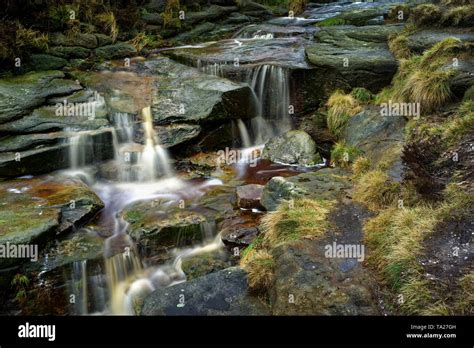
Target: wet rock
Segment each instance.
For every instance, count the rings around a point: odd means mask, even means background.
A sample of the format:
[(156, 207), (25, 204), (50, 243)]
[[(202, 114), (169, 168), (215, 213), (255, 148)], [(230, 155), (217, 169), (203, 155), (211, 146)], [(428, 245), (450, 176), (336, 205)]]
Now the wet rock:
[(288, 201), (299, 198), (323, 199), (341, 199), (346, 189), (351, 188), (348, 173), (340, 169), (324, 168), (314, 172), (309, 172), (286, 178), (280, 177), (274, 177), (266, 184), (262, 196), (261, 203), (268, 211), (276, 210), (279, 204), (284, 201)]
[[(55, 133), (11, 136), (3, 139), (0, 143), (4, 152), (0, 152), (0, 177), (13, 177), (30, 174), (45, 174), (60, 169), (68, 168), (71, 164), (70, 151), (70, 145), (66, 142), (72, 133), (59, 133)], [(83, 160), (83, 164), (90, 164), (99, 161), (110, 159), (114, 157), (113, 141), (113, 137), (111, 129), (98, 129), (100, 130), (87, 132), (87, 144), (89, 151), (85, 152), (85, 156)]]
[(100, 47), (112, 44), (113, 43), (113, 39), (110, 36), (102, 34), (98, 34), (96, 33), (95, 35), (97, 39), (98, 47)]
[(238, 24), (250, 22), (250, 17), (247, 16), (241, 13), (235, 12), (233, 13), (231, 13), (229, 17), (224, 21), (222, 22), (225, 24)]
[(191, 42), (195, 41), (202, 40), (202, 35), (211, 31), (216, 27), (216, 24), (207, 22), (195, 26), (191, 31), (189, 31), (181, 34), (175, 37), (173, 41), (182, 42)]
[(414, 52), (418, 54), (422, 53), (426, 50), (430, 48), (437, 43), (442, 41), (448, 38), (456, 38), (464, 42), (474, 42), (474, 33), (470, 32), (466, 30), (453, 28), (433, 29), (430, 28), (419, 31), (411, 35), (407, 36), (407, 46)]
[(103, 46), (96, 49), (95, 52), (96, 56), (102, 59), (115, 59), (127, 57), (129, 58), (133, 57), (137, 55), (137, 51), (135, 47), (130, 44), (121, 42), (123, 43), (118, 43), (110, 45)]
[(151, 12), (153, 13), (147, 13), (142, 15), (142, 20), (146, 22), (148, 24), (157, 25), (161, 25), (163, 24), (163, 20), (162, 16), (158, 13)]
[[(256, 297), (251, 296), (248, 292), (246, 274), (242, 269), (235, 267), (229, 268), (201, 277), (197, 278), (185, 283), (176, 285), (166, 288), (159, 289), (150, 294), (145, 300), (141, 314), (144, 315), (263, 315), (268, 314), (268, 311)], [(183, 294), (184, 296), (184, 303), (179, 302)]]
[[(362, 271), (360, 266), (340, 267), (337, 261), (330, 258), (325, 257), (325, 246), (328, 242), (303, 240), (286, 243), (273, 250), (275, 280), (271, 290), (270, 298), (273, 315), (375, 315), (379, 314), (376, 303), (371, 294), (370, 281), (368, 274)], [(346, 262), (359, 263), (356, 259), (347, 259)]]
[(258, 235), (260, 233), (258, 227), (243, 227), (235, 226), (237, 227), (232, 226), (232, 227), (226, 229), (221, 232), (222, 240), (225, 245), (233, 252), (235, 251), (235, 247), (242, 249), (250, 245), (252, 242)]
[(33, 70), (37, 71), (52, 70), (60, 69), (66, 66), (68, 63), (66, 59), (52, 55), (46, 54), (32, 54), (27, 64), (27, 70)]
[(216, 5), (212, 5), (209, 7), (202, 11), (196, 12), (190, 12), (186, 14), (185, 23), (189, 25), (193, 25), (200, 22), (205, 21), (212, 21), (220, 18), (232, 12), (235, 12), (239, 9), (236, 7), (225, 7)]
[(271, 138), (266, 144), (262, 152), (262, 158), (270, 160), (273, 162), (278, 163), (304, 165), (314, 165), (321, 162), (321, 158), (317, 152), (316, 148), (316, 144), (309, 134), (301, 130), (294, 130), (284, 133), (283, 135)]
[(237, 200), (237, 204), (240, 208), (249, 209), (257, 208), (261, 208), (260, 201), (263, 191), (264, 185), (250, 184), (249, 185), (239, 186), (236, 188)]
[(17, 118), (28, 113), (36, 107), (44, 103), (48, 97), (60, 95), (66, 95), (83, 88), (72, 80), (63, 80), (65, 74), (59, 71), (44, 71), (42, 72), (34, 72), (19, 76), (4, 79), (0, 79), (0, 124)]
[[(57, 46), (49, 48), (48, 53), (54, 56), (55, 56), (68, 59), (77, 58), (87, 58), (90, 54), (91, 51), (89, 49), (81, 47), (70, 47), (60, 46)], [(66, 65), (65, 63), (63, 66)]]
[[(101, 201), (80, 179), (48, 176), (31, 179), (19, 179), (0, 183), (0, 194), (2, 201), (0, 208), (0, 245), (13, 244), (37, 244), (39, 251), (59, 233), (63, 233), (80, 226), (96, 214), (104, 206)], [(2, 259), (0, 261), (0, 268), (5, 268), (26, 261), (22, 259)]]
[(181, 124), (173, 124), (171, 125), (163, 126), (159, 126), (155, 127), (155, 131), (160, 139), (160, 143), (165, 147), (172, 147), (195, 138), (199, 135), (201, 131), (201, 127), (199, 125)]
[(382, 116), (381, 112), (381, 108), (379, 106), (367, 108), (350, 119), (342, 138), (349, 144), (363, 151), (364, 156), (366, 156), (374, 167), (381, 162), (384, 162), (387, 168), (387, 172), (393, 179), (398, 181), (402, 180), (403, 169), (403, 165), (401, 157), (405, 137), (404, 132), (406, 121), (403, 116)]
[(186, 276), (186, 280), (189, 281), (196, 278), (204, 276), (211, 273), (217, 272), (223, 269), (227, 268), (231, 266), (231, 262), (229, 258), (229, 254), (225, 250), (221, 250), (216, 252), (210, 252), (194, 256), (188, 258), (184, 258), (182, 262), (182, 269)]
[(398, 65), (396, 60), (388, 49), (387, 41), (389, 35), (402, 31), (402, 25), (391, 25), (373, 26), (360, 27), (346, 26), (326, 27), (315, 34), (316, 43), (306, 47), (306, 54), (309, 61), (316, 66), (325, 68), (337, 74), (338, 78), (346, 82), (349, 87), (364, 87), (374, 92), (390, 84), (394, 74), (397, 70)]
[(123, 212), (124, 219), (130, 223), (128, 234), (144, 249), (151, 252), (165, 248), (191, 245), (202, 241), (216, 234), (216, 224), (224, 219), (233, 215), (233, 204), (235, 200), (235, 192), (232, 187), (218, 186), (196, 200), (168, 201), (155, 200), (136, 203), (129, 206)]
[(97, 48), (97, 38), (94, 34), (80, 33), (76, 35), (72, 36), (68, 36), (61, 33), (58, 32), (49, 34), (49, 44), (56, 46), (78, 46), (90, 49)]
[[(61, 130), (68, 128), (83, 129), (81, 130), (96, 129), (108, 126), (109, 122), (105, 117), (106, 113), (105, 104), (94, 109), (94, 114), (78, 115), (71, 116), (58, 114), (58, 109), (55, 104), (54, 106), (45, 106), (34, 110), (31, 114), (7, 123), (0, 124), (0, 133), (17, 134), (37, 133)], [(93, 109), (89, 108), (89, 109), (83, 108), (87, 113)]]

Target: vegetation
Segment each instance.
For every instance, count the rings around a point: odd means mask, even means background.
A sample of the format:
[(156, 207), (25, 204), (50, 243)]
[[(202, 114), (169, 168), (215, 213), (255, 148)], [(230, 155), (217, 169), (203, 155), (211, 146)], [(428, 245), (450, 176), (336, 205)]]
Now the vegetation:
[(338, 89), (332, 94), (327, 103), (328, 111), (327, 122), (329, 131), (338, 139), (344, 130), (347, 123), (350, 117), (360, 112), (362, 109), (357, 100), (351, 94), (346, 94)]
[(307, 0), (289, 0), (289, 5), (288, 7), (289, 9), (295, 16), (300, 14), (303, 12), (307, 2)]
[(164, 12), (160, 14), (162, 15), (164, 25), (163, 23), (164, 28), (174, 27), (175, 28), (180, 28), (181, 26), (181, 21), (179, 18), (179, 13), (181, 5), (179, 0), (166, 0), (166, 4)]
[(317, 23), (317, 26), (323, 27), (326, 26), (345, 25), (346, 23), (346, 21), (342, 18), (334, 17), (330, 17), (332, 18), (328, 18)]
[(423, 4), (416, 7), (412, 10), (412, 14), (410, 16), (410, 21), (418, 27), (429, 26), (435, 25), (441, 18), (442, 14), (440, 7), (436, 5), (432, 4)]
[(114, 42), (115, 42), (119, 33), (119, 30), (115, 16), (115, 15), (112, 11), (108, 11), (110, 12), (101, 13), (96, 16), (96, 20), (98, 24), (102, 27), (105, 32), (107, 32)]
[(352, 165), (352, 170), (355, 176), (357, 177), (368, 172), (369, 171), (371, 167), (371, 163), (369, 159), (368, 158), (364, 156), (359, 156), (361, 157), (356, 158), (353, 164)]
[(389, 48), (396, 58), (401, 59), (409, 59), (412, 55), (413, 54), (408, 46), (407, 42), (408, 42), (407, 36), (405, 34), (401, 34), (393, 37), (389, 39)]
[[(383, 102), (389, 100), (400, 102), (420, 102), (421, 112), (425, 114), (441, 108), (453, 99), (450, 82), (455, 73), (455, 69), (449, 69), (449, 64), (452, 64), (454, 58), (460, 59), (469, 52), (469, 47), (456, 38), (447, 38), (426, 51), (421, 56), (417, 55), (401, 60), (399, 70), (394, 78), (392, 87), (382, 90), (376, 98), (376, 102)], [(391, 42), (392, 49), (397, 56), (404, 56), (410, 54), (402, 47), (397, 47), (398, 43), (395, 38)]]
[(342, 168), (346, 168), (350, 167), (353, 162), (361, 155), (361, 151), (354, 146), (348, 145), (345, 142), (341, 141), (335, 144), (331, 152), (331, 160), (338, 166)]
[(405, 21), (409, 18), (411, 11), (411, 7), (406, 4), (400, 4), (395, 6), (391, 7), (387, 15), (387, 18), (389, 22), (396, 23)]
[(271, 254), (264, 250), (258, 250), (250, 255), (246, 260), (243, 266), (246, 271), (248, 275), (248, 285), (251, 290), (256, 292), (263, 293), (269, 290), (273, 282), (274, 276), (273, 268), (275, 263)]
[(365, 204), (370, 209), (375, 211), (389, 207), (395, 202), (400, 193), (400, 184), (393, 181), (389, 177), (385, 172), (379, 169), (375, 169), (364, 174), (359, 177), (356, 186), (353, 197), (355, 200)]
[(29, 286), (30, 282), (27, 276), (26, 276), (22, 274), (16, 274), (13, 278), (11, 282), (11, 286), (15, 289), (16, 292), (15, 299), (20, 302), (20, 304), (24, 303), (27, 297), (27, 290)]
[(361, 87), (357, 87), (353, 89), (350, 94), (358, 101), (361, 103), (366, 104), (370, 102), (374, 97), (374, 96), (370, 91), (365, 88)]

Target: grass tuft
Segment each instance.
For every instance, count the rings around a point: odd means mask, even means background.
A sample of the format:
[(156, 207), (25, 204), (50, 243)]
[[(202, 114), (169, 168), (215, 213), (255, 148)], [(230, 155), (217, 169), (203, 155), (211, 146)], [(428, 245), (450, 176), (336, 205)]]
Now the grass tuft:
[(274, 276), (274, 262), (273, 258), (271, 254), (264, 250), (260, 250), (255, 252), (249, 257), (245, 263), (244, 268), (247, 273), (248, 285), (250, 289), (255, 292), (262, 293), (267, 292), (273, 284)]
[(327, 122), (328, 128), (331, 133), (338, 138), (343, 132), (348, 121), (350, 117), (360, 112), (362, 108), (357, 100), (350, 94), (346, 94), (339, 90), (337, 90), (332, 94), (327, 102), (328, 112)]
[(400, 184), (392, 181), (386, 173), (381, 170), (377, 169), (365, 173), (358, 178), (354, 192), (353, 197), (355, 200), (365, 204), (370, 209), (375, 211), (386, 208), (393, 204), (400, 193)]
[(351, 145), (347, 145), (344, 141), (340, 141), (335, 144), (331, 152), (331, 160), (338, 166), (342, 168), (346, 168), (350, 167), (353, 162), (360, 156), (362, 152), (357, 148)]

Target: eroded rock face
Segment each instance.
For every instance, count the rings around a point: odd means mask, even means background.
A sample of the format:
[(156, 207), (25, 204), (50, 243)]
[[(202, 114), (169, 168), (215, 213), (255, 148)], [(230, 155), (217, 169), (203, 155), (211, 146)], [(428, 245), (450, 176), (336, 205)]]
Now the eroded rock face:
[[(96, 214), (103, 206), (102, 202), (83, 182), (76, 178), (47, 176), (30, 179), (20, 179), (3, 182), (0, 186), (0, 194), (3, 203), (0, 207), (0, 244), (37, 244), (40, 250), (59, 233), (64, 233), (83, 224)], [(0, 268), (4, 268), (26, 261), (22, 259), (2, 259), (0, 261)]]
[(270, 160), (273, 162), (278, 163), (302, 165), (314, 165), (321, 162), (321, 158), (317, 152), (316, 144), (309, 134), (301, 130), (293, 130), (285, 133), (283, 135), (272, 138), (266, 143), (262, 153), (262, 158)]
[(83, 88), (73, 81), (63, 79), (65, 75), (59, 71), (43, 71), (41, 72), (34, 72), (19, 76), (4, 79), (0, 79), (0, 123), (4, 123), (18, 118), (30, 112), (35, 108), (43, 104), (48, 97), (60, 95), (67, 95)]
[[(229, 268), (201, 277), (192, 280), (186, 283), (156, 290), (147, 297), (142, 308), (141, 315), (263, 315), (268, 314), (268, 310), (264, 306), (257, 298), (249, 294), (247, 287), (247, 279), (245, 271), (237, 267)], [(183, 294), (185, 301), (183, 306), (179, 301)]]
[(375, 92), (390, 84), (399, 64), (388, 49), (387, 41), (389, 35), (401, 31), (403, 27), (399, 25), (384, 25), (382, 26), (365, 26), (361, 27), (345, 26), (326, 27), (315, 34), (316, 43), (306, 47), (306, 54), (309, 61), (316, 66), (325, 68), (336, 73), (339, 79), (346, 83), (346, 87), (364, 87)]

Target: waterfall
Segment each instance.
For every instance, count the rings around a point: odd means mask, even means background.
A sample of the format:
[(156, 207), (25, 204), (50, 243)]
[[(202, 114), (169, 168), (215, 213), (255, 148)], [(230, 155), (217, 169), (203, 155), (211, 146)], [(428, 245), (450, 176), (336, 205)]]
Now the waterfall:
[(169, 177), (173, 174), (169, 163), (170, 161), (166, 151), (158, 144), (157, 137), (154, 131), (151, 111), (151, 107), (147, 107), (142, 110), (143, 121), (143, 125), (145, 133), (145, 144), (144, 149), (139, 159), (139, 166), (142, 170), (141, 180), (146, 181), (152, 181), (157, 178), (158, 174), (162, 176)]
[(264, 64), (256, 67), (250, 70), (247, 76), (247, 81), (252, 89), (257, 116), (251, 120), (254, 137), (253, 144), (263, 144), (271, 137), (281, 134), (291, 129), (291, 119), (289, 115), (290, 102), (289, 83), (289, 78), (287, 69), (279, 66)]
[[(70, 168), (76, 170), (82, 167), (84, 167), (93, 156), (94, 151), (92, 137), (86, 132), (79, 132), (79, 133), (68, 138), (69, 152), (69, 156)], [(72, 132), (74, 131), (69, 129), (65, 132)]]
[(239, 119), (237, 120), (237, 124), (239, 131), (240, 137), (242, 142), (242, 146), (245, 148), (247, 148), (251, 146), (251, 142), (249, 133), (248, 132), (247, 128), (244, 123), (241, 119)]

